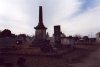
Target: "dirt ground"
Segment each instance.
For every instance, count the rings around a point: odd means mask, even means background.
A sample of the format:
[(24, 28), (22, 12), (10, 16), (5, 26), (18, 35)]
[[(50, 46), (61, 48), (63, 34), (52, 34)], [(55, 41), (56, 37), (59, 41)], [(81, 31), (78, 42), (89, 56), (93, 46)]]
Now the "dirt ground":
[[(76, 48), (71, 51), (68, 52), (63, 55), (64, 56), (58, 57), (50, 57), (36, 56), (30, 56), (16, 55), (0, 55), (0, 58), (4, 58), (5, 63), (10, 63), (14, 66), (12, 67), (18, 67), (17, 65), (17, 61), (19, 57), (23, 57), (25, 60), (25, 64), (24, 62), (25, 67), (100, 67), (100, 63), (99, 65), (100, 61), (100, 46), (95, 44), (93, 45), (76, 45)], [(0, 65), (0, 67), (5, 67), (5, 65)]]

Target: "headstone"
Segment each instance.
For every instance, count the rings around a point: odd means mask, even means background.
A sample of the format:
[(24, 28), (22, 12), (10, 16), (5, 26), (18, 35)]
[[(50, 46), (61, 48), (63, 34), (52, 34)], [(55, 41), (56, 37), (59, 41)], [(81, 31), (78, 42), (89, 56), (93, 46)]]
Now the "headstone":
[(3, 66), (8, 67), (14, 67), (12, 63), (5, 63), (5, 65)]
[(26, 61), (23, 57), (19, 57), (21, 58), (18, 58), (17, 65), (19, 67), (25, 67), (25, 63)]
[(0, 58), (0, 65), (4, 65), (4, 58)]
[(60, 48), (61, 46), (61, 34), (60, 25), (56, 25), (58, 26), (54, 26), (54, 35), (55, 47)]

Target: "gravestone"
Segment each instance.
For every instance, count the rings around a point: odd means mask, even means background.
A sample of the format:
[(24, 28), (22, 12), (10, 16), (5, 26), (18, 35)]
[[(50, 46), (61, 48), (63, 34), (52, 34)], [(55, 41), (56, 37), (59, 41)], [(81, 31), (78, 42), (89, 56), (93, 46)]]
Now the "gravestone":
[(20, 67), (27, 67), (25, 65), (26, 59), (22, 57), (20, 57), (19, 59), (18, 57), (17, 66)]
[(0, 58), (0, 65), (4, 65), (4, 58)]

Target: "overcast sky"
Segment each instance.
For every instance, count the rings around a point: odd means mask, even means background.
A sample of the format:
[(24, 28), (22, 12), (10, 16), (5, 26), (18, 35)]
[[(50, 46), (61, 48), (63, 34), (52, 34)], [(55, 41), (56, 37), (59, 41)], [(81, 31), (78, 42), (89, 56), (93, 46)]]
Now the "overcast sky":
[(87, 35), (91, 36), (92, 33), (93, 37), (97, 32), (100, 32), (100, 0), (0, 0), (0, 30), (9, 29), (14, 33), (18, 34), (23, 33), (30, 35), (34, 35), (35, 32), (34, 27), (37, 26), (38, 22), (38, 15), (39, 5), (42, 5), (43, 7), (44, 25), (48, 28), (47, 30), (51, 36), (53, 33), (53, 26), (56, 25), (61, 25), (61, 29), (63, 33), (64, 33), (68, 36), (69, 35), (74, 35), (78, 34), (83, 35)]

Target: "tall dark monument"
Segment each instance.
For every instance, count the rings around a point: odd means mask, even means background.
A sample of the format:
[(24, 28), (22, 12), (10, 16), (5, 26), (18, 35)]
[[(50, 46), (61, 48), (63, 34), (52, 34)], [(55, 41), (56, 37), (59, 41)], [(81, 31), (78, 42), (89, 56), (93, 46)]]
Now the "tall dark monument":
[(35, 28), (36, 29), (35, 34), (35, 39), (38, 40), (46, 40), (46, 29), (48, 29), (44, 26), (43, 21), (43, 17), (42, 13), (43, 15), (42, 10), (42, 6), (40, 6), (39, 9), (39, 22), (37, 26), (33, 28)]
[(51, 51), (52, 47), (51, 49), (51, 46), (49, 42), (51, 41), (47, 40), (46, 29), (48, 29), (44, 26), (43, 21), (43, 19), (42, 6), (39, 6), (39, 22), (37, 26), (33, 28), (36, 30), (35, 33), (35, 38), (33, 42), (32, 42), (34, 47), (38, 47), (41, 48), (42, 51), (46, 52)]
[(55, 27), (54, 25), (54, 37), (55, 43), (55, 47), (60, 48), (62, 47), (61, 42), (61, 32), (60, 25), (56, 25)]

